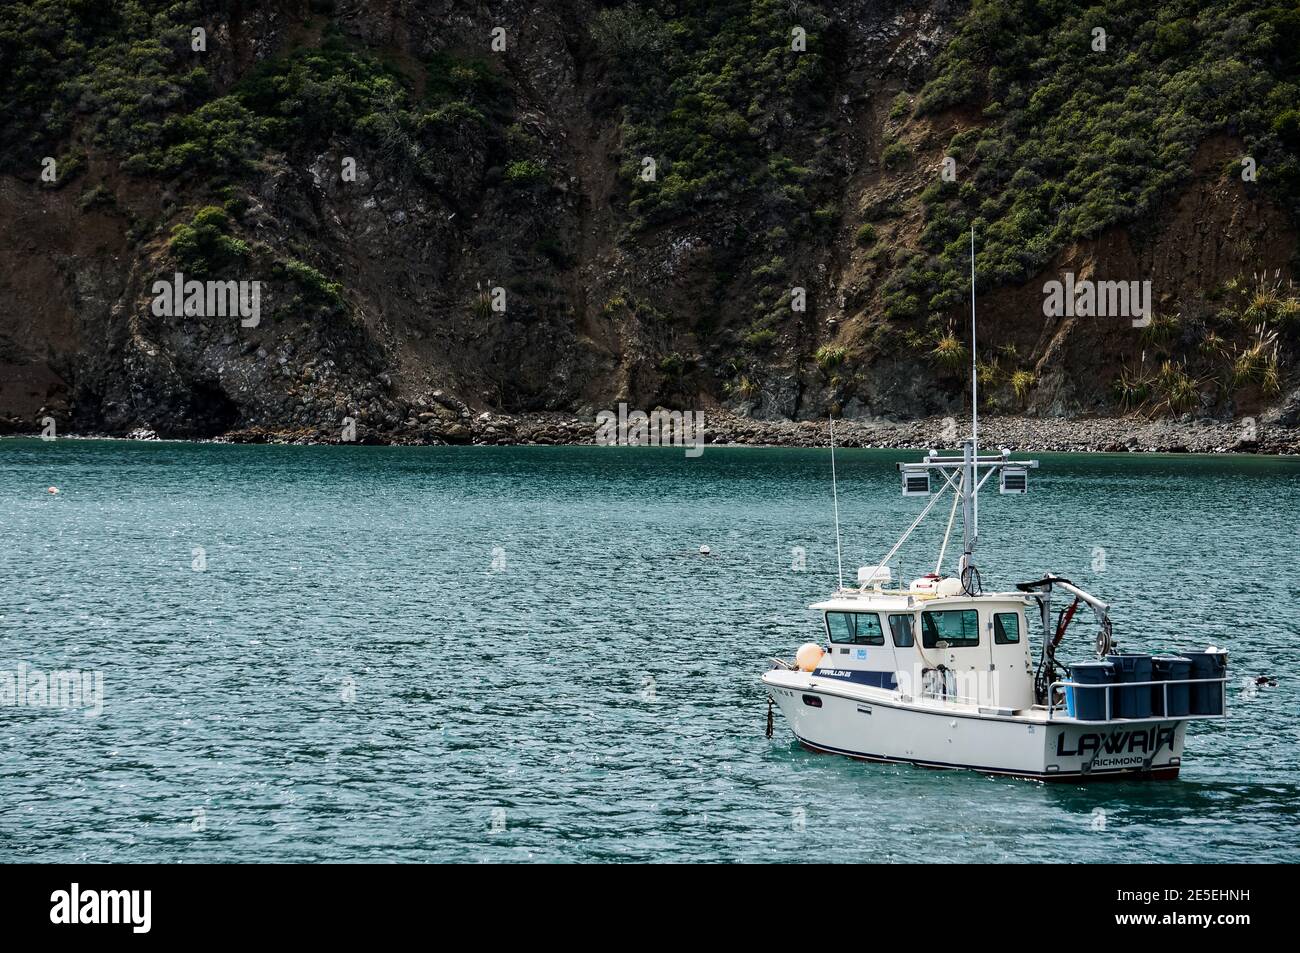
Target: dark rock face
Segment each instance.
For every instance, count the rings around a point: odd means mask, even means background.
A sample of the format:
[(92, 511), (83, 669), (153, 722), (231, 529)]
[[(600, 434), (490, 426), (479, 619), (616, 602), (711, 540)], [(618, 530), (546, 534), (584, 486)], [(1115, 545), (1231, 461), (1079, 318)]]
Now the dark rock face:
[[(924, 83), (964, 7), (941, 0), (855, 1), (791, 7), (813, 29), (825, 72), (814, 98), (797, 92), (732, 105), (750, 126), (732, 133), (741, 146), (801, 166), (802, 183), (760, 194), (724, 179), (689, 208), (642, 219), (636, 183), (621, 168), (641, 162), (625, 81), (593, 26), (605, 5), (582, 0), (545, 4), (436, 2), (214, 4), (193, 11), (209, 32), (200, 60), (180, 46), (169, 59), (178, 75), (200, 62), (207, 90), (159, 113), (159, 122), (245, 90), (267, 67), (331, 41), (390, 67), (401, 105), (259, 143), (239, 172), (137, 170), (131, 151), (100, 135), (90, 95), (66, 129), (15, 152), (0, 180), (0, 429), (29, 432), (51, 415), (62, 430), (122, 434), (141, 429), (172, 437), (435, 443), (584, 441), (580, 418), (616, 405), (700, 407), (771, 422), (844, 416), (907, 419), (962, 412), (963, 374), (945, 372), (878, 318), (890, 264), (853, 244), (866, 206), (897, 205), (900, 251), (916, 249), (921, 194), (955, 120), (943, 117), (909, 130), (920, 151), (915, 174), (886, 177), (880, 160), (893, 101)], [(1120, 357), (1082, 336), (1044, 325), (1033, 281), (991, 295), (984, 316), (993, 342), (1016, 342), (1036, 363), (1038, 388), (1024, 409), (1042, 415), (1116, 411), (1106, 375)], [(211, 205), (228, 210), (221, 240), (244, 243), (194, 278), (262, 282), (260, 320), (246, 327), (237, 316), (154, 315), (152, 284), (182, 269), (174, 230)], [(1242, 215), (1238, 199), (1192, 183), (1197, 201), (1132, 259), (1180, 280), (1208, 283), (1238, 267), (1209, 254), (1175, 255), (1222, 224), (1225, 241), (1295, 244), (1282, 219), (1259, 202)], [(39, 181), (40, 157), (80, 155), (76, 176), (54, 189)], [(1061, 263), (1128, 255), (1126, 243), (1103, 236), (1094, 248), (1071, 248)], [(467, 94), (472, 63), (483, 63), (491, 79)], [(665, 164), (658, 185), (676, 188), (681, 164)], [(1282, 426), (1296, 423), (1294, 393), (1279, 410)], [(491, 50), (492, 29), (505, 28), (506, 51)], [(837, 362), (823, 349), (843, 345), (850, 356)], [(790, 305), (795, 288), (807, 296), (804, 310)]]

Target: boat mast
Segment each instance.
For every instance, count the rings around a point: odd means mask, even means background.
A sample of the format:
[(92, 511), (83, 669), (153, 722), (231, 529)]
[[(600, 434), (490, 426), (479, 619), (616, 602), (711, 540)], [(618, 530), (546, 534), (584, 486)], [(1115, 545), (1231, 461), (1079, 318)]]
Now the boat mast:
[[(905, 496), (930, 496), (931, 500), (879, 564), (882, 569), (897, 552), (945, 491), (954, 492), (954, 506), (940, 553), (939, 567), (942, 562), (957, 503), (961, 503), (963, 524), (963, 550), (959, 563), (959, 577), (966, 592), (973, 594), (979, 587), (975, 575), (973, 553), (978, 541), (978, 493), (980, 486), (996, 473), (1000, 473), (999, 492), (1017, 494), (1027, 492), (1027, 470), (1038, 467), (1038, 462), (1031, 460), (1011, 460), (1009, 449), (981, 457), (978, 451), (978, 376), (975, 299), (975, 256), (974, 229), (972, 225), (971, 234), (971, 405), (972, 427), (970, 437), (962, 441), (961, 456), (943, 456), (933, 448), (920, 463), (897, 463), (902, 479), (902, 491)], [(936, 475), (943, 481), (936, 493), (930, 479)]]
[(971, 403), (972, 425), (971, 439), (963, 444), (963, 479), (962, 484), (963, 506), (963, 527), (964, 549), (960, 565), (961, 579), (968, 567), (973, 566), (973, 552), (978, 539), (978, 486), (977, 482), (978, 438), (978, 407), (976, 329), (975, 235), (972, 223), (970, 234), (971, 341)]
[(833, 416), (830, 416), (830, 441), (832, 480), (835, 529), (836, 535), (838, 583), (839, 589), (843, 591), (842, 553), (840, 527), (838, 513), (838, 501), (835, 459), (835, 440), (833, 420)]

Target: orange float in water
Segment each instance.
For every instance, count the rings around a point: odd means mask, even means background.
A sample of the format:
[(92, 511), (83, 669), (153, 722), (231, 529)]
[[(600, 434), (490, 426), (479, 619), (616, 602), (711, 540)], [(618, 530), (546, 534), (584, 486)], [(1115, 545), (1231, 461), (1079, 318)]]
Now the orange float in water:
[(824, 655), (822, 648), (814, 643), (806, 643), (798, 649), (796, 656), (796, 664), (801, 671), (808, 672), (814, 671)]

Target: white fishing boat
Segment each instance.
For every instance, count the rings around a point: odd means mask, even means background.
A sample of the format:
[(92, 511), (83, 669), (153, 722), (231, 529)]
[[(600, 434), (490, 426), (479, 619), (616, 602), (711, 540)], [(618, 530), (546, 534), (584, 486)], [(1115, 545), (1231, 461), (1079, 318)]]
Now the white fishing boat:
[[(839, 588), (826, 600), (810, 607), (819, 613), (824, 644), (805, 643), (792, 662), (776, 659), (762, 678), (769, 695), (768, 736), (773, 730), (771, 703), (779, 706), (800, 744), (812, 750), (868, 760), (970, 770), (1035, 779), (1177, 778), (1189, 721), (1226, 717), (1226, 653), (1212, 646), (1201, 652), (1161, 655), (1119, 652), (1114, 643), (1109, 606), (1062, 577), (1050, 573), (1006, 591), (985, 591), (974, 556), (979, 536), (979, 491), (995, 474), (1000, 494), (1024, 494), (1037, 460), (1013, 460), (1008, 450), (981, 456), (978, 446), (977, 384), (974, 371), (975, 317), (972, 263), (972, 434), (955, 454), (931, 450), (921, 462), (898, 464), (904, 497), (929, 497), (923, 509), (882, 560), (858, 570), (856, 587), (844, 587), (841, 563)], [(953, 498), (946, 529), (933, 572), (909, 581), (893, 579), (893, 562), (910, 535), (947, 493)], [(1056, 653), (1081, 607), (1089, 607), (1096, 625), (1086, 643), (1093, 656), (1060, 669)], [(959, 511), (963, 548), (952, 574), (945, 574), (945, 557)], [(832, 479), (838, 554), (840, 547), (832, 423)], [(1030, 619), (1037, 619), (1041, 630), (1036, 662), (1031, 649)], [(1058, 589), (1070, 599), (1052, 620), (1052, 596)]]

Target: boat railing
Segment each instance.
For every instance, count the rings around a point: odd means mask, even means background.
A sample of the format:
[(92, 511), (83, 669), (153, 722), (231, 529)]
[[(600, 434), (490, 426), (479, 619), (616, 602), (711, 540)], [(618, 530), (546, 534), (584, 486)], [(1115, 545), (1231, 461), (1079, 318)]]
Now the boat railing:
[[(1052, 682), (1048, 692), (1047, 718), (1050, 722), (1057, 710), (1064, 707), (1064, 703), (1058, 705), (1055, 700), (1057, 688), (1092, 689), (1104, 689), (1105, 707), (1105, 717), (1102, 721), (1201, 720), (1224, 718), (1227, 713), (1227, 685), (1229, 675), (1214, 678), (1158, 680), (1138, 682), (1084, 683), (1067, 680)], [(1220, 686), (1219, 712), (1215, 714), (1190, 713), (1182, 715), (1156, 714), (1137, 718), (1112, 717), (1112, 691), (1133, 688), (1149, 688), (1153, 686), (1162, 686), (1163, 712), (1169, 712), (1169, 687), (1216, 683)], [(1086, 723), (1096, 723), (1089, 719), (1072, 719)]]

